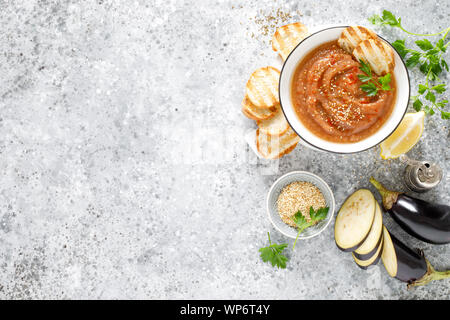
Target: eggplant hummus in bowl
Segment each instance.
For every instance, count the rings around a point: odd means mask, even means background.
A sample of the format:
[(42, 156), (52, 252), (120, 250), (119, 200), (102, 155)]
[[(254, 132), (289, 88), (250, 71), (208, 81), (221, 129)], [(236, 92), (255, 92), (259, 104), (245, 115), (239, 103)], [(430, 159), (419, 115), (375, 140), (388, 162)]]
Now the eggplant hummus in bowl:
[(303, 40), (292, 52), (286, 61), (280, 76), (280, 100), (283, 111), (290, 125), (303, 140), (317, 149), (340, 153), (351, 153), (365, 150), (380, 143), (392, 133), (401, 121), (407, 109), (409, 98), (409, 78), (406, 68), (395, 50), (384, 40), (365, 27), (335, 27), (320, 31)]

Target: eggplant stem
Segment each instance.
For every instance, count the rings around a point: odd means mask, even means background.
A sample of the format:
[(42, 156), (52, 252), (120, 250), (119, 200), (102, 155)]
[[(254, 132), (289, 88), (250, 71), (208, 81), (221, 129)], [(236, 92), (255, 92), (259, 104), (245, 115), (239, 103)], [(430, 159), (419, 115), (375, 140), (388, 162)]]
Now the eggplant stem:
[(386, 210), (390, 210), (394, 204), (397, 200), (399, 195), (403, 193), (389, 190), (386, 188), (378, 181), (373, 177), (370, 177), (370, 181), (375, 187), (378, 191), (382, 197), (383, 205), (385, 209)]
[(427, 259), (425, 259), (427, 264), (427, 271), (423, 277), (408, 284), (407, 287), (409, 289), (416, 286), (421, 286), (425, 285), (434, 280), (439, 280), (443, 279), (450, 278), (450, 270), (444, 271), (435, 271), (431, 264), (430, 263)]

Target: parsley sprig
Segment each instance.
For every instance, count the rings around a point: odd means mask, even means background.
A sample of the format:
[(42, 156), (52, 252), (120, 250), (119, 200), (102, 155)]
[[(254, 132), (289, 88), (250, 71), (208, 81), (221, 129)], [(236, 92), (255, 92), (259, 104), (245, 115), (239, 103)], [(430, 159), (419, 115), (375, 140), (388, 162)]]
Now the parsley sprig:
[(293, 248), (294, 249), (299, 236), (305, 229), (316, 224), (320, 221), (326, 218), (329, 210), (329, 207), (324, 207), (320, 208), (316, 211), (314, 210), (312, 206), (311, 205), (309, 214), (310, 216), (310, 220), (308, 221), (303, 214), (299, 211), (294, 215), (293, 220), (297, 226), (298, 230), (297, 236), (294, 243)]
[[(285, 269), (288, 258), (283, 255), (283, 251), (289, 245), (286, 243), (278, 244), (272, 243), (269, 231), (268, 234), (269, 246), (260, 248), (259, 250), (261, 258), (265, 262), (270, 262), (274, 268), (276, 266), (279, 268)], [(302, 232), (307, 228), (318, 223), (320, 221), (326, 218), (329, 210), (329, 207), (325, 207), (319, 208), (316, 212), (311, 205), (309, 214), (311, 219), (308, 222), (299, 210), (294, 216), (293, 220), (297, 226), (298, 230), (297, 236), (294, 243), (293, 250), (301, 232)]]
[(411, 35), (418, 36), (433, 36), (441, 34), (449, 31), (450, 27), (443, 30), (437, 33), (429, 34), (423, 34), (413, 33), (405, 29), (401, 23), (401, 19), (399, 16), (398, 18), (391, 12), (387, 10), (383, 10), (381, 18), (379, 15), (375, 14), (368, 18), (369, 22), (373, 23), (372, 24), (381, 26), (386, 25), (393, 27), (396, 27), (407, 33)]
[(360, 64), (359, 69), (365, 74), (359, 74), (358, 76), (359, 80), (364, 83), (360, 87), (363, 91), (367, 93), (367, 96), (375, 96), (380, 89), (386, 91), (391, 90), (390, 84), (391, 78), (391, 74), (389, 73), (382, 77), (379, 77), (377, 80), (373, 79), (372, 71), (369, 64), (365, 63), (363, 60), (359, 60)]
[(279, 244), (272, 243), (271, 241), (269, 231), (268, 233), (269, 245), (268, 247), (264, 247), (259, 249), (260, 255), (263, 261), (266, 262), (270, 262), (274, 268), (276, 265), (278, 268), (282, 268), (282, 269), (286, 268), (286, 263), (288, 260), (288, 258), (282, 254), (283, 250), (289, 245), (287, 243)]
[(446, 90), (446, 85), (439, 77), (443, 70), (449, 71), (449, 67), (443, 56), (446, 51), (450, 41), (446, 42), (446, 38), (450, 31), (449, 27), (437, 33), (429, 34), (419, 34), (410, 32), (404, 29), (401, 23), (401, 18), (398, 18), (390, 12), (384, 9), (382, 16), (374, 15), (368, 20), (375, 25), (386, 25), (399, 28), (410, 35), (421, 36), (433, 36), (442, 35), (442, 37), (434, 44), (427, 39), (416, 40), (415, 43), (420, 50), (407, 48), (405, 44), (405, 40), (397, 40), (391, 43), (405, 61), (408, 68), (413, 68), (418, 66), (421, 73), (425, 75), (425, 82), (420, 84), (418, 88), (418, 95), (412, 96), (413, 106), (416, 111), (424, 110), (427, 114), (432, 115), (439, 111), (442, 119), (450, 119), (450, 113), (444, 110), (449, 101), (446, 99), (438, 99), (438, 95), (443, 94)]

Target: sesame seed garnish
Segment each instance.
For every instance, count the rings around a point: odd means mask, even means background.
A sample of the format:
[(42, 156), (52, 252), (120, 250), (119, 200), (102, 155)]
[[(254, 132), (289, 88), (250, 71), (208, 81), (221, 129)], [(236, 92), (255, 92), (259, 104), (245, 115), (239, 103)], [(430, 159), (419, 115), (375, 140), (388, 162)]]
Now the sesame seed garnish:
[(290, 184), (283, 188), (277, 200), (277, 206), (278, 212), (283, 222), (293, 227), (297, 227), (292, 218), (299, 210), (305, 218), (310, 222), (309, 210), (311, 205), (315, 211), (325, 206), (326, 204), (325, 199), (321, 191), (313, 184), (309, 182), (299, 181)]

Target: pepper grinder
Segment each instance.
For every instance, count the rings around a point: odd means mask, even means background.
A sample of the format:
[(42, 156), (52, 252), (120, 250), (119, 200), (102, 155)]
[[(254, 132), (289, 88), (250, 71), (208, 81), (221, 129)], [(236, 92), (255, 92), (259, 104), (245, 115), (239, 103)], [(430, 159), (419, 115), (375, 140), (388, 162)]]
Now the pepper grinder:
[(406, 186), (412, 191), (416, 192), (421, 193), (428, 191), (439, 184), (442, 179), (443, 175), (442, 169), (437, 163), (426, 161), (419, 161), (411, 159), (405, 155), (400, 156), (400, 161), (408, 165), (405, 170), (404, 178)]

